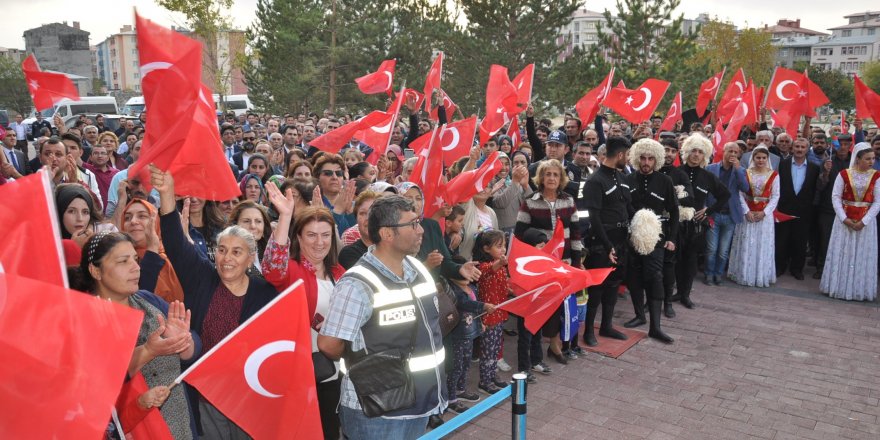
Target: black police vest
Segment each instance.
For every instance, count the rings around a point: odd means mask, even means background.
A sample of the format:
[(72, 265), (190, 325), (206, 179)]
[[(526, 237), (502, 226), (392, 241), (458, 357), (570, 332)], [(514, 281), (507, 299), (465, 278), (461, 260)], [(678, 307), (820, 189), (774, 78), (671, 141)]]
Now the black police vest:
[[(382, 417), (426, 416), (435, 413), (439, 406), (445, 406), (448, 401), (444, 365), (445, 354), (439, 322), (439, 305), (435, 283), (427, 269), (413, 257), (406, 258), (420, 273), (414, 282), (408, 285), (391, 282), (370, 264), (357, 264), (348, 270), (342, 278), (353, 277), (364, 282), (373, 289), (373, 310), (370, 318), (361, 329), (366, 347), (364, 351), (353, 353), (352, 358), (343, 358), (346, 363), (356, 362), (358, 356), (396, 348), (407, 350), (412, 342), (414, 347), (409, 360), (409, 369), (415, 388), (416, 401), (413, 407), (388, 413)], [(413, 328), (416, 332), (413, 344)]]

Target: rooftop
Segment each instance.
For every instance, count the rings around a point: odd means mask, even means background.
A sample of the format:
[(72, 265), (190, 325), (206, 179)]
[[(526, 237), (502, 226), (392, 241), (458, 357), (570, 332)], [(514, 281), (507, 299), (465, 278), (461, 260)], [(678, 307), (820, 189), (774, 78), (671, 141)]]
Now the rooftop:
[(845, 18), (858, 17), (868, 15), (880, 15), (880, 11), (866, 11), (865, 12), (861, 12), (850, 14), (843, 17)]
[(814, 47), (825, 47), (849, 44), (872, 44), (876, 42), (880, 39), (880, 36), (876, 35), (872, 35), (870, 36), (837, 37), (828, 38), (824, 41), (814, 45)]
[(770, 26), (766, 25), (762, 31), (776, 34), (779, 33), (800, 33), (810, 35), (828, 35), (824, 33), (800, 27), (800, 19), (793, 20), (783, 19), (778, 20), (776, 25)]
[(775, 39), (773, 40), (772, 44), (777, 47), (794, 47), (813, 46), (829, 38), (825, 36), (809, 36), (807, 37), (787, 37)]
[(831, 28), (828, 30), (837, 30), (854, 29), (863, 28), (880, 27), (880, 18), (874, 18), (868, 20), (857, 22), (850, 24), (843, 25)]

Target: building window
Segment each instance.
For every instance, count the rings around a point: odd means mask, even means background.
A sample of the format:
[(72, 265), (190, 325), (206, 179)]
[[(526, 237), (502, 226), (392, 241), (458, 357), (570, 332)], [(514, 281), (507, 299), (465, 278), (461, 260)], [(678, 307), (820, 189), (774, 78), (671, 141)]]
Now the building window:
[(788, 50), (786, 49), (781, 49), (780, 52), (780, 56), (783, 57), (787, 57), (788, 55)]
[(133, 72), (133, 78), (138, 79), (140, 78), (139, 72), (135, 72), (134, 74)]
[(133, 67), (138, 67), (138, 61), (133, 61), (131, 62), (132, 66)]
[(575, 34), (574, 37), (574, 42), (575, 44), (579, 44), (580, 42), (580, 34)]
[(113, 74), (113, 79), (116, 80), (118, 79), (118, 74), (119, 73), (115, 72)]
[(833, 49), (834, 48), (829, 48), (828, 51), (828, 55), (832, 55), (834, 54)]
[(870, 28), (868, 29), (867, 30), (867, 35), (875, 35), (875, 28)]
[(852, 31), (850, 30), (843, 30), (842, 33), (842, 37), (850, 37), (852, 35)]
[(574, 30), (575, 32), (579, 32), (580, 30), (580, 22), (575, 22), (574, 25)]

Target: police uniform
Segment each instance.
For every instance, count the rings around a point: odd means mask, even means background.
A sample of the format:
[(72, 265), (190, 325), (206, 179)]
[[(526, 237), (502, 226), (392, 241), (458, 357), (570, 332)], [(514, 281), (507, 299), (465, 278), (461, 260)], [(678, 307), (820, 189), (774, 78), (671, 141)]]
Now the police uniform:
[(648, 209), (660, 217), (663, 234), (652, 252), (647, 255), (641, 255), (632, 250), (630, 254), (627, 283), (635, 311), (637, 317), (624, 325), (631, 328), (645, 323), (644, 312), (645, 296), (647, 295), (650, 323), (649, 336), (670, 344), (672, 339), (663, 333), (660, 327), (660, 315), (664, 298), (663, 281), (663, 265), (665, 250), (665, 242), (670, 241), (675, 243), (678, 233), (679, 207), (675, 189), (671, 178), (659, 172), (653, 172), (647, 175), (637, 171), (626, 177), (626, 182), (630, 186), (632, 205), (635, 210)]
[[(688, 178), (693, 190), (692, 205), (697, 212), (706, 207), (705, 215), (702, 220), (698, 221), (693, 220), (682, 222), (681, 231), (678, 248), (678, 260), (676, 268), (676, 278), (677, 294), (681, 303), (688, 308), (694, 308), (690, 297), (693, 281), (697, 273), (698, 255), (706, 249), (705, 236), (708, 225), (709, 216), (726, 208), (731, 194), (727, 187), (721, 182), (717, 176), (701, 167), (694, 167), (684, 164), (680, 168)], [(715, 203), (707, 208), (706, 203), (710, 194), (714, 197)]]
[[(676, 281), (676, 264), (679, 252), (679, 244), (682, 240), (683, 233), (687, 233), (681, 227), (686, 223), (680, 214), (680, 220), (677, 238), (675, 242), (675, 250), (665, 250), (664, 254), (663, 267), (664, 311), (667, 318), (675, 318), (675, 313), (671, 305)], [(671, 165), (664, 165), (660, 170), (661, 173), (670, 177), (676, 190), (676, 197), (680, 207), (693, 207), (693, 189), (687, 175), (682, 170)]]
[(625, 177), (619, 170), (602, 165), (587, 180), (584, 189), (584, 206), (589, 213), (590, 227), (586, 241), (587, 257), (584, 264), (585, 268), (604, 268), (612, 266), (609, 255), (614, 249), (618, 263), (602, 284), (588, 288), (589, 295), (584, 340), (590, 347), (598, 345), (593, 326), (600, 304), (602, 309), (602, 318), (599, 335), (625, 340), (626, 336), (612, 328), (612, 319), (617, 297), (617, 290), (626, 273), (627, 243), (627, 229), (629, 221), (634, 212), (630, 201), (630, 187), (624, 182)]

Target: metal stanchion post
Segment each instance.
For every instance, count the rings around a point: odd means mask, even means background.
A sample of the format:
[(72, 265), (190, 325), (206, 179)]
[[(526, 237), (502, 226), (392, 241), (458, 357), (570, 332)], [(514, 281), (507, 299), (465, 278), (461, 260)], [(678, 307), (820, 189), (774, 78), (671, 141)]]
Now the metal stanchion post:
[(512, 404), (512, 421), (511, 440), (526, 440), (526, 414), (527, 410), (526, 406), (527, 376), (523, 373), (515, 373), (512, 377), (513, 381), (512, 386), (511, 400)]

